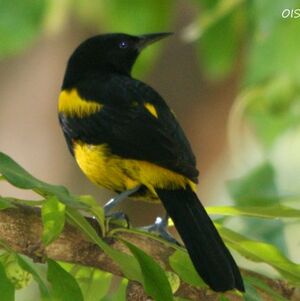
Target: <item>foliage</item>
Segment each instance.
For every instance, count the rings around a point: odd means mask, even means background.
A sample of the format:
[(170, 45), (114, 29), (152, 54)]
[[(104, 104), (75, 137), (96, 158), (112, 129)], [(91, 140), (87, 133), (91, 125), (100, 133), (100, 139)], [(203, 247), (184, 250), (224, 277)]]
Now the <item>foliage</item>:
[(29, 46), (37, 35), (41, 33), (43, 26), (43, 21), (46, 15), (47, 5), (48, 0), (33, 1), (29, 0), (21, 1), (4, 1), (6, 0), (0, 2), (1, 6), (0, 13), (0, 35), (1, 39), (0, 54), (0, 59), (10, 55), (14, 55), (25, 48), (29, 47)]
[[(113, 249), (102, 240), (82, 215), (82, 210), (91, 214), (96, 211), (101, 212), (102, 208), (96, 205), (96, 201), (82, 202), (82, 198), (70, 194), (66, 188), (53, 189), (59, 187), (45, 183), (33, 177), (7, 155), (0, 153), (0, 171), (2, 178), (18, 188), (31, 189), (40, 195), (43, 199), (38, 203), (42, 205), (42, 219), (44, 228), (42, 242), (47, 245), (57, 238), (63, 229), (65, 220), (78, 227), (89, 239), (96, 244), (119, 265), (127, 280), (137, 280), (144, 285), (146, 292), (157, 300), (173, 300), (171, 285), (167, 273), (146, 253), (128, 242), (121, 240), (131, 251), (132, 256)], [(39, 286), (42, 300), (67, 300), (72, 293), (72, 301), (93, 300), (94, 294), (87, 295), (87, 287), (96, 293), (97, 287), (94, 283), (99, 283), (103, 276), (102, 288), (99, 288), (99, 295), (103, 295), (103, 300), (110, 299), (107, 295), (111, 280), (111, 276), (94, 269), (85, 268), (85, 272), (79, 273), (77, 267), (71, 268), (64, 264), (61, 265), (50, 259), (47, 260), (47, 279), (43, 278), (35, 264), (25, 257), (17, 254), (7, 248), (1, 256), (0, 282), (7, 288), (8, 296), (6, 300), (13, 300), (13, 293), (8, 293), (14, 288), (19, 287), (11, 279), (9, 269), (11, 262), (8, 258), (14, 258), (14, 262), (23, 270), (30, 274)], [(275, 246), (252, 240), (233, 231), (221, 225), (217, 225), (224, 240), (227, 244), (249, 260), (267, 264), (279, 271), (283, 278), (296, 285), (300, 285), (300, 265), (288, 260)], [(299, 210), (284, 206), (275, 206), (268, 208), (264, 207), (263, 213), (260, 212), (259, 206), (255, 207), (214, 207), (207, 210), (222, 215), (246, 215), (258, 218), (271, 218), (282, 216), (286, 218), (300, 218)], [(194, 286), (203, 287), (203, 283), (197, 274), (186, 252), (178, 248), (169, 259), (173, 271), (181, 280)], [(15, 206), (19, 201), (15, 199), (0, 197), (0, 203), (2, 210)], [(272, 290), (266, 284), (261, 290)], [(34, 202), (29, 202), (28, 205), (34, 206)], [(83, 281), (88, 277), (89, 281)], [(24, 199), (22, 204), (27, 203)], [(98, 215), (102, 218), (102, 213)], [(102, 220), (100, 224), (105, 224)], [(115, 239), (120, 239), (117, 235)]]
[[(150, 1), (130, 0), (110, 0), (96, 1), (74, 0), (70, 1), (44, 0), (37, 1), (33, 0), (17, 0), (12, 2), (7, 0), (1, 1), (0, 20), (0, 36), (6, 39), (0, 44), (0, 59), (8, 56), (15, 55), (21, 51), (26, 49), (41, 33), (54, 31), (57, 27), (61, 28), (64, 23), (62, 19), (72, 13), (80, 22), (84, 26), (88, 28), (93, 28), (94, 32), (100, 31), (125, 32), (136, 34), (159, 31), (164, 27), (164, 32), (170, 26), (174, 1), (170, 0), (154, 0)], [(150, 66), (158, 53), (159, 45), (154, 45), (150, 51), (148, 49), (142, 53), (142, 57), (136, 64), (134, 72), (138, 74), (144, 73)], [(131, 7), (135, 7), (134, 11)]]
[[(299, 138), (300, 90), (299, 19), (281, 17), (283, 9), (300, 8), (300, 0), (252, 0), (188, 0), (197, 11), (194, 21), (179, 32), (183, 43), (192, 43), (196, 50), (199, 65), (207, 78), (213, 81), (225, 79), (234, 71), (237, 65), (243, 65), (239, 93), (231, 113), (229, 131), (233, 153), (244, 162), (250, 162), (240, 177), (227, 183), (233, 206), (207, 207), (208, 212), (222, 217), (217, 225), (227, 245), (249, 261), (264, 263), (279, 272), (279, 278), (284, 279), (295, 285), (299, 285), (300, 266), (287, 258), (289, 249), (285, 237), (287, 221), (299, 222), (299, 210), (286, 205), (292, 199), (299, 201), (300, 176), (294, 171), (299, 164), (300, 143), (295, 143)], [(114, 250), (102, 240), (84, 218), (82, 212), (95, 215), (102, 231), (106, 235), (106, 223), (103, 210), (91, 196), (75, 196), (64, 187), (46, 183), (35, 178), (5, 154), (0, 154), (0, 178), (19, 188), (32, 190), (40, 196), (42, 200), (35, 202), (0, 196), (0, 210), (5, 210), (19, 203), (31, 206), (41, 205), (44, 229), (42, 239), (45, 245), (51, 244), (60, 234), (66, 222), (75, 225), (119, 265), (125, 276), (120, 282), (115, 292), (111, 294), (112, 275), (98, 270), (47, 260), (47, 277), (27, 258), (5, 248), (0, 257), (0, 291), (5, 293), (1, 298), (5, 301), (14, 299), (14, 291), (28, 285), (32, 278), (38, 285), (42, 300), (66, 300), (60, 284), (68, 286), (73, 293), (72, 299), (92, 301), (125, 300), (125, 292), (128, 280), (136, 280), (143, 284), (148, 294), (158, 300), (172, 300), (172, 283), (167, 284), (168, 274), (146, 254), (135, 246), (129, 245), (131, 255)], [(74, 0), (70, 1), (41, 0), (37, 1), (23, 0), (10, 1), (2, 0), (0, 12), (0, 59), (18, 54), (28, 48), (44, 32), (62, 27), (62, 20), (71, 12), (81, 25), (96, 31), (124, 31), (134, 34), (158, 31), (172, 31), (175, 18), (176, 1), (166, 0), (138, 1), (105, 0), (99, 1)], [(195, 271), (186, 252), (178, 248), (169, 259), (171, 269), (181, 280), (193, 286), (202, 287), (203, 283)], [(284, 300), (259, 278), (244, 277), (247, 290), (244, 300), (261, 300), (258, 288), (277, 300)], [(144, 52), (134, 72), (140, 74), (147, 72), (158, 54), (160, 45)], [(243, 234), (234, 232), (230, 227), (231, 220), (238, 220), (243, 226)], [(252, 158), (252, 154), (241, 149), (244, 142), (246, 149), (256, 149), (259, 159)], [(153, 277), (159, 273), (157, 286), (153, 284)], [(228, 298), (221, 296), (220, 301)], [(168, 290), (157, 289), (164, 287)]]

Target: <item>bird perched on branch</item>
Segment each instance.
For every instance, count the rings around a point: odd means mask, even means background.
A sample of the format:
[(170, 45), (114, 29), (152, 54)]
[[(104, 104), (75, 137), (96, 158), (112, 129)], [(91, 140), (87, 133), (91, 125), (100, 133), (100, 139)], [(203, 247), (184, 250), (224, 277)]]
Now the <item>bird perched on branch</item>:
[(117, 192), (118, 196), (105, 205), (106, 214), (124, 198), (129, 197), (139, 200), (161, 201), (167, 213), (166, 218), (159, 220), (150, 229), (156, 228), (167, 239), (172, 239), (166, 229), (168, 217), (172, 219), (185, 245), (196, 270), (206, 283), (215, 291), (224, 291), (234, 289), (244, 291), (243, 282), (238, 267), (199, 200), (195, 192), (198, 174), (195, 158), (189, 142), (171, 110), (163, 99), (152, 87), (131, 77), (131, 70), (140, 52), (147, 46), (170, 35), (168, 33), (156, 33), (137, 36), (122, 34), (109, 34), (92, 37), (82, 43), (71, 56), (68, 62), (58, 104), (59, 118), (69, 149), (83, 172), (90, 180), (96, 184)]

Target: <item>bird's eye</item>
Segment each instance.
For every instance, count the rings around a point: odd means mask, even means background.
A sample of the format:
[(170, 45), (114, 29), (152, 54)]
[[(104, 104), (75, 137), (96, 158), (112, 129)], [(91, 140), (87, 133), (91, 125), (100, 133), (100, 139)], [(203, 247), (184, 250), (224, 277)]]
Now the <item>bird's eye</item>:
[(119, 48), (124, 49), (128, 47), (128, 43), (125, 41), (121, 41), (119, 44)]

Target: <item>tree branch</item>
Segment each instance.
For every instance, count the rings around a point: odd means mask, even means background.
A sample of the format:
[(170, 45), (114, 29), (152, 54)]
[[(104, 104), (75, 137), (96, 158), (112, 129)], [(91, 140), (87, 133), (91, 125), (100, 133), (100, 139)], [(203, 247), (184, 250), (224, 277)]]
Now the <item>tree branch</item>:
[[(39, 209), (25, 206), (17, 206), (17, 208), (11, 208), (0, 211), (0, 239), (16, 252), (24, 254), (36, 261), (42, 261), (46, 257), (56, 260), (64, 261), (98, 268), (118, 276), (122, 276), (121, 270), (117, 266), (99, 247), (88, 241), (80, 231), (67, 223), (63, 232), (58, 239), (46, 247), (41, 243), (42, 223)], [(170, 269), (168, 259), (174, 250), (161, 242), (150, 237), (133, 233), (123, 232), (119, 234), (126, 240), (129, 241), (142, 249), (156, 260), (166, 269)], [(201, 289), (193, 287), (185, 283), (181, 284), (175, 295), (196, 301), (203, 300), (210, 301), (219, 300), (219, 294), (207, 289)], [(299, 292), (282, 281), (269, 280), (263, 277), (259, 276), (270, 285), (281, 295), (290, 300), (297, 300)], [(130, 282), (127, 291), (127, 300), (132, 301), (139, 300), (141, 301), (152, 300), (146, 296), (142, 287), (138, 282)], [(120, 241), (111, 238), (105, 240), (114, 248), (127, 253), (130, 253)], [(232, 300), (241, 300), (241, 298), (230, 292), (225, 294)], [(271, 297), (261, 293), (263, 300), (273, 300)], [(242, 273), (250, 274), (246, 270)], [(93, 219), (89, 219), (92, 224)]]

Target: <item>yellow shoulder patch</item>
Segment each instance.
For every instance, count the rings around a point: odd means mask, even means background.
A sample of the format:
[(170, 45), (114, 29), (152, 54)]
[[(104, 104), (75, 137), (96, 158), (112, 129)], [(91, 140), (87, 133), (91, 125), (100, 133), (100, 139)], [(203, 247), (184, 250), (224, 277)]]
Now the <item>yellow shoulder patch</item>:
[(103, 106), (103, 105), (100, 104), (94, 101), (85, 100), (80, 97), (76, 89), (73, 89), (69, 91), (64, 90), (59, 94), (58, 110), (60, 113), (64, 113), (66, 116), (75, 117), (85, 117), (97, 112), (100, 111)]
[(144, 105), (145, 107), (150, 113), (151, 114), (156, 118), (158, 118), (158, 114), (156, 108), (151, 103), (147, 102), (145, 102)]

